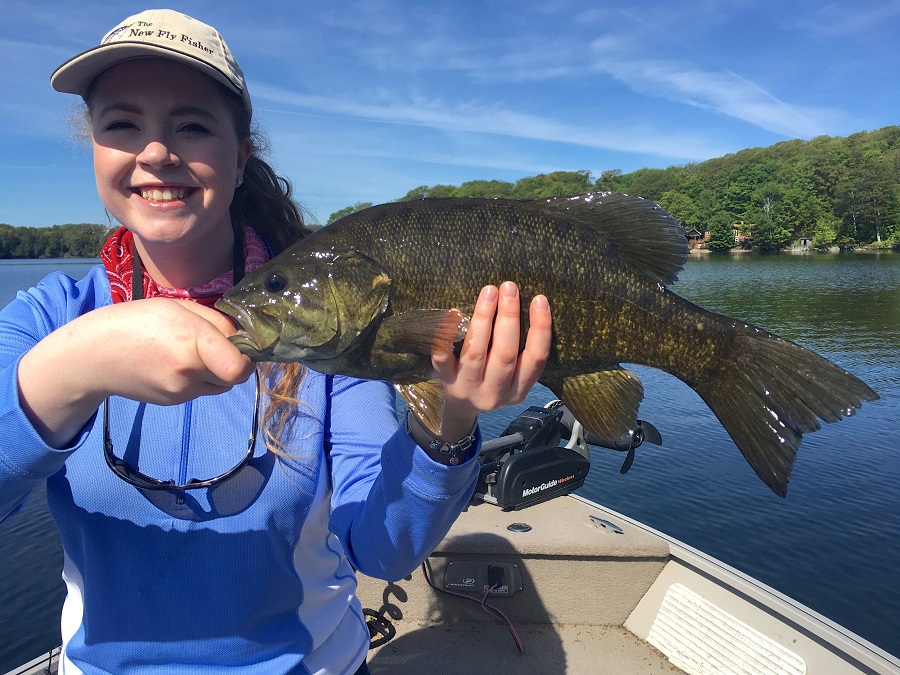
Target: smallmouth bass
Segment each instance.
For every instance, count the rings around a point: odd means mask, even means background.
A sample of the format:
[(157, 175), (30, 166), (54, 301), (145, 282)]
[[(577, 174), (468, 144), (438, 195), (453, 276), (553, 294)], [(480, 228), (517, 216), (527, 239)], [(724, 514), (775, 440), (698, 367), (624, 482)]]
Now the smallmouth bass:
[(315, 371), (391, 381), (427, 427), (439, 431), (442, 401), (439, 383), (427, 379), (433, 350), (450, 349), (464, 337), (467, 320), (481, 287), (512, 279), (521, 291), (523, 329), (527, 329), (529, 300), (540, 292), (548, 297), (553, 315), (554, 338), (549, 361), (540, 381), (563, 401), (585, 428), (605, 438), (617, 438), (633, 430), (644, 388), (636, 376), (618, 364), (635, 363), (662, 369), (692, 386), (714, 413), (759, 477), (778, 495), (784, 497), (802, 434), (820, 429), (819, 419), (832, 423), (879, 396), (856, 377), (809, 350), (745, 322), (705, 310), (668, 290), (688, 257), (686, 233), (673, 217), (652, 202), (624, 195), (599, 193), (531, 201), (492, 199), (430, 199), (379, 205), (347, 216), (301, 240), (232, 288), (217, 305), (247, 331), (231, 338), (237, 347), (255, 361), (302, 362)]

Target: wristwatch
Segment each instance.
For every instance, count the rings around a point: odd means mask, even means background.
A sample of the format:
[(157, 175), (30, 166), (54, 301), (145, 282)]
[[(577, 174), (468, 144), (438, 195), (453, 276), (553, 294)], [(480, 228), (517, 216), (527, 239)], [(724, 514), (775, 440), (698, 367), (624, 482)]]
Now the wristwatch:
[[(455, 466), (465, 461), (467, 453), (474, 446), (476, 439), (475, 433), (477, 425), (473, 428), (471, 433), (458, 441), (453, 443), (438, 440), (430, 436), (417, 420), (417, 425), (424, 435), (429, 438), (428, 446), (432, 458), (441, 463), (451, 466)], [(416, 438), (410, 427), (410, 412), (407, 408), (405, 423), (406, 432), (415, 440)]]

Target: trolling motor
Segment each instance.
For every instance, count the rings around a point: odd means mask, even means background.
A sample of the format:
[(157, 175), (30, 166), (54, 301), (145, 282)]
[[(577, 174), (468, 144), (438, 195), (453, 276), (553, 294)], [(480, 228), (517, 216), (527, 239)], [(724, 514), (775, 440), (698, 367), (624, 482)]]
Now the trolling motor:
[[(560, 401), (554, 401), (543, 407), (531, 406), (514, 419), (498, 438), (484, 442), (479, 455), (480, 473), (472, 500), (495, 504), (506, 511), (521, 509), (568, 494), (582, 486), (590, 468), (590, 455), (588, 444), (628, 453), (620, 471), (625, 474), (633, 464), (636, 449), (645, 441), (661, 445), (663, 440), (657, 429), (647, 421), (637, 420), (635, 429), (617, 439), (604, 439), (586, 430)], [(569, 440), (565, 446), (559, 445), (562, 439)]]

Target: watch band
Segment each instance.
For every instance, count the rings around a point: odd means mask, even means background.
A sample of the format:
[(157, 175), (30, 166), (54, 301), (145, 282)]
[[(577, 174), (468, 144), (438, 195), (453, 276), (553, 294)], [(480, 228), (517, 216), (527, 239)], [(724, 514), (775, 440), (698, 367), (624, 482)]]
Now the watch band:
[[(430, 436), (421, 424), (417, 424), (420, 428), (429, 439), (428, 447), (433, 453), (440, 453), (440, 459), (434, 457), (435, 460), (447, 465), (454, 466), (458, 465), (466, 460), (466, 456), (471, 447), (475, 444), (476, 438), (475, 434), (477, 426), (473, 428), (472, 432), (463, 438), (453, 443), (438, 440)], [(407, 409), (406, 413), (405, 424), (406, 432), (415, 439), (415, 437), (410, 427), (410, 410)]]

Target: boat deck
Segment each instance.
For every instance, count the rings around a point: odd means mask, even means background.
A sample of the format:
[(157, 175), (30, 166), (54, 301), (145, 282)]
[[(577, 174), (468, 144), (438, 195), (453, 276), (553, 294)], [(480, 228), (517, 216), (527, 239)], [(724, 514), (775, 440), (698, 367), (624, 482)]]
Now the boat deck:
[[(491, 596), (488, 602), (506, 615), (520, 637), (524, 650), (520, 655), (509, 629), (477, 603), (441, 593), (430, 586), (422, 569), (394, 584), (360, 576), (359, 595), (364, 605), (389, 617), (397, 633), (393, 639), (369, 652), (369, 665), (372, 673), (471, 673), (487, 668), (493, 673), (679, 673), (664, 655), (623, 627), (626, 621), (670, 558), (668, 545), (636, 528), (616, 528), (608, 521), (598, 522), (599, 511), (571, 499), (558, 499), (518, 512), (504, 512), (488, 504), (469, 507), (426, 563), (433, 584), (443, 589), (447, 572), (455, 564), (476, 572), (494, 564), (516, 570), (515, 592), (507, 596)], [(530, 528), (527, 532), (511, 531), (508, 526), (525, 522)], [(481, 593), (466, 593), (472, 599), (481, 600)]]
[(515, 627), (525, 648), (523, 654), (519, 654), (506, 627), (499, 623), (460, 622), (449, 624), (437, 624), (421, 621), (403, 621), (394, 639), (370, 652), (368, 664), (373, 675), (435, 673), (474, 673), (488, 671), (494, 675), (537, 673), (544, 675), (587, 673), (598, 675), (656, 673), (681, 673), (662, 654), (621, 627), (581, 625), (524, 624)]

